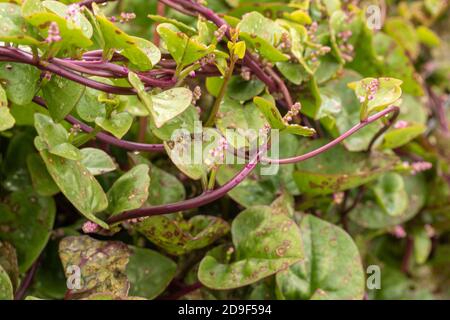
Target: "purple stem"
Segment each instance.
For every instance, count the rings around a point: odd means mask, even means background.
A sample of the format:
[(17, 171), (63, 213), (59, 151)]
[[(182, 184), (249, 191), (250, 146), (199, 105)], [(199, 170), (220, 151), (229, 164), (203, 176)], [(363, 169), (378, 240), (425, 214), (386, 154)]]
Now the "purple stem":
[(300, 162), (306, 160), (326, 151), (336, 145), (356, 132), (362, 128), (375, 121), (385, 116), (390, 113), (399, 111), (399, 108), (396, 106), (391, 106), (387, 108), (369, 117), (368, 117), (366, 121), (361, 122), (350, 129), (334, 140), (323, 146), (317, 149), (305, 154), (293, 157), (281, 159), (276, 159), (262, 157), (262, 161), (264, 162), (282, 164), (287, 164)]
[(400, 109), (396, 106), (392, 106), (371, 116), (365, 121), (360, 123), (329, 143), (317, 149), (303, 155), (290, 158), (280, 159), (273, 159), (260, 156), (265, 152), (265, 148), (259, 151), (257, 155), (237, 174), (225, 184), (219, 188), (213, 191), (205, 193), (194, 198), (170, 204), (137, 209), (129, 211), (110, 217), (107, 222), (111, 224), (126, 220), (156, 215), (176, 212), (196, 208), (205, 205), (222, 197), (245, 179), (255, 167), (260, 159), (264, 162), (283, 164), (294, 163), (304, 161), (328, 150), (336, 145), (362, 128), (371, 123), (392, 112), (396, 112)]
[[(101, 132), (96, 134), (96, 138), (101, 141), (121, 148), (126, 150), (133, 151), (158, 152), (164, 151), (164, 144), (150, 144), (140, 143), (124, 140), (118, 139), (106, 133)], [(92, 132), (93, 128), (89, 126), (70, 115), (65, 118), (70, 123), (79, 125), (82, 130), (88, 133)], [(34, 102), (44, 107), (46, 107), (45, 101), (40, 97), (37, 96), (33, 98)]]
[[(174, 0), (170, 1), (166, 0), (158, 0), (160, 1), (177, 10), (178, 10), (180, 5), (184, 8), (190, 9), (202, 15), (209, 20), (215, 24), (220, 28), (223, 24), (228, 26), (226, 34), (229, 39), (230, 37), (230, 28), (228, 24), (216, 13), (210, 9), (199, 4), (199, 3), (188, 0)], [(246, 53), (246, 54), (243, 60), (244, 64), (248, 66), (257, 77), (267, 85), (270, 91), (274, 92), (278, 91), (277, 85), (271, 77), (266, 74), (255, 59), (250, 53)], [(175, 8), (174, 3), (176, 6)]]
[[(37, 60), (30, 54), (14, 48), (6, 47), (0, 47), (0, 55), (3, 55), (18, 62), (32, 65), (44, 71), (49, 71), (53, 73), (89, 87), (102, 91), (115, 94), (124, 95), (132, 95), (137, 94), (133, 88), (114, 86), (95, 81), (84, 77), (76, 73), (67, 70), (57, 65), (50, 62), (41, 62)], [(176, 79), (167, 80), (163, 80), (146, 78), (146, 82), (152, 86), (164, 88), (171, 87), (176, 83)]]
[(141, 208), (129, 211), (111, 217), (106, 221), (111, 224), (126, 220), (131, 219), (175, 212), (182, 211), (199, 207), (221, 198), (228, 192), (243, 181), (252, 171), (255, 168), (259, 161), (261, 154), (265, 152), (266, 148), (261, 148), (255, 157), (249, 161), (242, 170), (224, 185), (217, 189), (203, 194), (194, 198), (170, 204), (156, 206), (144, 208)]

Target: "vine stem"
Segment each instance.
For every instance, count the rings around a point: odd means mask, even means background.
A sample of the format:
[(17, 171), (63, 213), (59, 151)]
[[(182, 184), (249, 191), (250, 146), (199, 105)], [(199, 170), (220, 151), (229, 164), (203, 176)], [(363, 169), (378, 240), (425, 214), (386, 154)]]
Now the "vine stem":
[[(227, 26), (226, 36), (230, 39), (230, 31), (229, 33), (230, 26), (216, 13), (212, 10), (196, 2), (188, 0), (158, 0), (173, 8), (180, 11), (180, 6), (185, 9), (192, 10), (203, 16), (215, 24), (219, 28), (223, 25)], [(278, 91), (277, 85), (273, 79), (268, 75), (264, 71), (259, 64), (252, 55), (248, 52), (245, 56), (243, 60), (244, 64), (251, 69), (254, 74), (262, 81), (267, 85), (270, 91), (274, 92)], [(183, 12), (184, 13), (195, 16), (195, 13), (188, 11), (189, 13)]]
[[(110, 135), (102, 132), (96, 134), (97, 139), (110, 145), (116, 146), (126, 150), (133, 151), (157, 152), (164, 151), (164, 144), (151, 144), (141, 143), (118, 139)], [(81, 129), (87, 133), (91, 133), (94, 129), (91, 127), (72, 116), (69, 115), (65, 118), (69, 123), (79, 125)], [(40, 97), (36, 96), (33, 98), (33, 102), (44, 107), (47, 107), (45, 101)]]
[(280, 164), (287, 164), (300, 162), (306, 160), (326, 151), (344, 140), (353, 134), (369, 124), (391, 113), (398, 113), (400, 109), (396, 106), (391, 106), (369, 117), (365, 120), (356, 125), (332, 141), (325, 145), (308, 153), (301, 155), (288, 158), (280, 159), (267, 158), (263, 157), (262, 160), (263, 162)]
[[(137, 92), (132, 88), (109, 85), (87, 78), (68, 70), (57, 64), (50, 61), (40, 61), (35, 59), (31, 54), (15, 48), (1, 46), (0, 49), (0, 55), (6, 56), (7, 61), (18, 62), (32, 65), (44, 71), (48, 71), (60, 76), (81, 84), (104, 92), (122, 95), (133, 95)], [(172, 87), (176, 82), (175, 78), (168, 80), (154, 79), (147, 77), (142, 77), (145, 83), (150, 86), (165, 88)], [(0, 61), (5, 59), (0, 57)]]
[(222, 101), (225, 95), (227, 87), (233, 73), (236, 61), (235, 57), (230, 57), (230, 64), (224, 79), (218, 95), (214, 103), (209, 116), (205, 124), (206, 128), (207, 127), (213, 126)]
[(202, 287), (202, 285), (200, 282), (196, 282), (196, 283), (189, 285), (187, 285), (183, 287), (178, 291), (172, 294), (158, 298), (160, 300), (177, 300), (186, 295)]
[(283, 164), (294, 163), (304, 161), (326, 151), (339, 143), (367, 125), (391, 113), (399, 110), (397, 106), (392, 106), (369, 117), (363, 122), (360, 123), (329, 143), (317, 149), (303, 155), (284, 159), (276, 159), (266, 158), (262, 156), (267, 151), (267, 145), (260, 149), (256, 155), (249, 162), (244, 168), (225, 184), (219, 188), (200, 195), (194, 198), (170, 204), (141, 208), (129, 211), (111, 217), (106, 221), (111, 224), (117, 223), (125, 220), (170, 213), (196, 208), (205, 205), (222, 197), (239, 184), (248, 176), (260, 161), (265, 162)]
[(24, 278), (21, 282), (19, 287), (16, 291), (14, 296), (14, 300), (22, 300), (24, 297), (28, 289), (32, 283), (35, 275), (39, 266), (41, 259), (41, 255), (40, 255), (33, 264), (26, 274)]

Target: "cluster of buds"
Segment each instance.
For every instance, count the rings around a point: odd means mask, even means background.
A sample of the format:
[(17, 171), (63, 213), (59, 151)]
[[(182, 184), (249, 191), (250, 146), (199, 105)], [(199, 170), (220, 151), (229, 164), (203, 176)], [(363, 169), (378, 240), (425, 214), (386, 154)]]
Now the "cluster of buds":
[[(374, 99), (377, 92), (380, 84), (378, 79), (372, 79), (367, 86), (365, 86), (366, 91), (367, 95), (367, 98), (369, 101)], [(365, 101), (366, 97), (360, 96), (359, 95), (359, 100), (361, 103)]]
[(316, 50), (312, 50), (309, 56), (309, 57), (313, 63), (317, 61), (319, 56), (322, 56), (330, 52), (331, 50), (332, 49), (328, 46), (323, 46)]
[(314, 40), (316, 36), (317, 28), (318, 30), (318, 25), (316, 21), (313, 21), (309, 27), (308, 30), (308, 35), (311, 40)]
[(401, 225), (398, 225), (394, 227), (394, 228), (391, 232), (395, 237), (401, 239), (401, 238), (405, 238), (407, 234), (405, 230)]
[(228, 28), (229, 27), (225, 24), (224, 24), (214, 32), (214, 36), (215, 36), (218, 42), (220, 42), (223, 38), (225, 35)]
[(50, 81), (52, 76), (52, 73), (47, 71), (43, 72), (43, 79), (46, 81)]
[(204, 66), (209, 65), (214, 64), (216, 57), (214, 53), (211, 53), (200, 59), (200, 64), (202, 67), (206, 67)]
[(81, 128), (80, 124), (74, 124), (70, 129), (70, 134), (72, 135), (76, 135), (81, 132)]
[(94, 233), (100, 230), (100, 226), (94, 222), (88, 221), (84, 223), (82, 227), (82, 231), (86, 234)]
[(403, 120), (399, 120), (401, 121), (397, 121), (394, 125), (393, 128), (396, 129), (402, 129), (407, 127), (408, 126), (408, 122)]
[(73, 23), (77, 24), (79, 23), (80, 15), (81, 8), (80, 8), (79, 4), (75, 3), (70, 5), (69, 5), (67, 10), (66, 13), (65, 19), (68, 20), (72, 21)]
[(120, 23), (125, 23), (136, 18), (136, 14), (134, 13), (121, 12), (120, 17)]
[(201, 98), (202, 92), (200, 87), (198, 86), (196, 86), (192, 92), (193, 92), (192, 100), (192, 104), (194, 104), (195, 105), (197, 101)]
[(428, 170), (432, 168), (432, 163), (425, 161), (418, 161), (416, 162), (415, 162), (410, 165), (412, 170), (412, 174), (414, 175), (420, 172)]
[(241, 77), (245, 80), (247, 81), (251, 80), (251, 69), (245, 66), (242, 66), (240, 72)]
[(55, 22), (51, 22), (48, 30), (48, 34), (46, 40), (44, 41), (50, 44), (56, 42), (61, 41), (62, 39), (60, 35), (59, 27), (57, 23)]
[(209, 154), (212, 159), (205, 159), (205, 164), (208, 165), (212, 165), (216, 162), (219, 162), (224, 159), (225, 153), (225, 152), (228, 148), (228, 142), (223, 136), (219, 141), (216, 147), (210, 150), (209, 149)]
[(353, 58), (354, 48), (352, 44), (348, 43), (348, 41), (352, 35), (352, 31), (350, 30), (346, 30), (338, 33), (337, 36), (341, 41), (341, 43), (339, 46), (342, 56), (346, 61), (350, 61), (354, 59)]
[(333, 193), (333, 202), (338, 205), (342, 203), (344, 199), (344, 192), (335, 192), (337, 193)]
[(291, 40), (288, 33), (287, 32), (283, 32), (281, 36), (281, 40), (280, 47), (282, 49), (290, 49), (292, 46)]
[(301, 104), (298, 102), (296, 102), (285, 115), (283, 118), (284, 122), (287, 124), (292, 121), (293, 118), (299, 114), (301, 108)]

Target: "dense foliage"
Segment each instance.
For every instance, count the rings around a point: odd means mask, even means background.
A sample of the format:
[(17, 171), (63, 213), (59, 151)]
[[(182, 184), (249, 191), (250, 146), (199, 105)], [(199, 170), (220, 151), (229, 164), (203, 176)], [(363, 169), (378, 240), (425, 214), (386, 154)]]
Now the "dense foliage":
[[(152, 0), (83, 0), (0, 0), (0, 299), (364, 299), (450, 299), (450, 145), (449, 120), (450, 60), (449, 5), (447, 0), (394, 1), (308, 0)], [(179, 157), (180, 153), (194, 155), (197, 159)], [(231, 155), (239, 162), (223, 163)], [(263, 173), (271, 165), (276, 171)]]

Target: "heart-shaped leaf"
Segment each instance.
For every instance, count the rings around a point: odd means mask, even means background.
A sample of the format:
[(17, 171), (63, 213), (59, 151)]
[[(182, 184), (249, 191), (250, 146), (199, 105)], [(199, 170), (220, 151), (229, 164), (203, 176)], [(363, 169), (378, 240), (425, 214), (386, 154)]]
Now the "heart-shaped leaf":
[(59, 188), (54, 182), (52, 178), (49, 174), (45, 165), (41, 157), (36, 153), (32, 153), (27, 156), (27, 164), (28, 170), (30, 174), (33, 185), (34, 190), (39, 194), (43, 196), (53, 196), (59, 192)]
[(1, 84), (6, 92), (8, 99), (12, 102), (19, 105), (25, 105), (30, 103), (36, 92), (40, 73), (38, 69), (30, 65), (10, 62), (0, 62), (0, 78)]
[(283, 118), (273, 102), (268, 100), (261, 97), (255, 97), (253, 100), (256, 105), (266, 118), (272, 128), (288, 132), (288, 133), (305, 136), (310, 136), (315, 134), (315, 130), (307, 127), (296, 124), (288, 124)]
[(365, 287), (365, 278), (359, 253), (355, 244), (349, 235), (343, 230), (336, 226), (311, 215), (306, 215), (301, 219), (300, 228), (304, 246), (305, 259), (280, 272), (276, 275), (277, 293), (281, 299), (296, 299), (328, 300), (335, 299), (363, 299)]
[(95, 119), (95, 123), (104, 130), (109, 132), (119, 139), (123, 137), (128, 131), (131, 127), (133, 121), (133, 117), (127, 112), (114, 112), (108, 117), (98, 117)]
[(28, 269), (38, 257), (44, 248), (49, 238), (54, 223), (56, 208), (53, 198), (40, 196), (28, 187), (27, 189), (14, 192), (9, 195), (4, 201), (0, 203), (0, 239), (9, 242), (16, 248), (17, 252), (20, 272), (22, 273), (28, 270)]
[(116, 170), (116, 165), (111, 157), (107, 153), (102, 150), (95, 148), (84, 148), (80, 150), (81, 154), (81, 162), (92, 175), (100, 175), (109, 172)]
[[(295, 222), (285, 215), (274, 215), (270, 207), (256, 206), (241, 212), (234, 220), (231, 229), (234, 248), (218, 247), (209, 252), (200, 263), (198, 274), (199, 280), (207, 287), (223, 290), (241, 287), (255, 282), (286, 268), (304, 258), (302, 242), (299, 230)], [(230, 263), (232, 253), (235, 261)]]
[(229, 226), (225, 220), (212, 216), (197, 215), (188, 221), (172, 219), (166, 216), (161, 215), (147, 218), (136, 226), (137, 230), (146, 236), (152, 242), (163, 249), (170, 254), (175, 255), (182, 255), (194, 250), (203, 248), (211, 244), (219, 238), (226, 234), (229, 230)]
[(65, 78), (53, 75), (49, 82), (42, 88), (42, 93), (51, 116), (57, 122), (62, 121), (72, 110), (77, 104), (84, 93), (85, 87), (79, 84)]
[(19, 5), (12, 3), (0, 3), (0, 29), (2, 32), (0, 35), (0, 41), (7, 42), (24, 45), (32, 45), (37, 46), (42, 43), (38, 40), (38, 34), (34, 27), (28, 24), (22, 16), (21, 13), (21, 9)]
[[(379, 153), (373, 153), (369, 155), (365, 153), (347, 152), (344, 147), (339, 145), (311, 159), (297, 163), (294, 178), (300, 191), (304, 193), (313, 195), (334, 193), (356, 187), (371, 181), (375, 179), (384, 173), (393, 170), (398, 163), (398, 158), (389, 154)], [(303, 154), (315, 149), (325, 144), (327, 142), (321, 139), (317, 139), (313, 141), (305, 141), (298, 150), (298, 154)]]
[(147, 165), (143, 164), (134, 167), (123, 175), (117, 180), (114, 183), (107, 193), (109, 202), (108, 211), (111, 215), (115, 215), (124, 211), (135, 209), (141, 207), (147, 199), (148, 195), (148, 190), (150, 182), (149, 169)]
[(53, 155), (45, 150), (41, 150), (40, 154), (46, 165), (48, 171), (59, 188), (69, 201), (88, 219), (107, 229), (109, 228), (107, 224), (95, 216), (95, 213), (99, 212), (107, 208), (108, 202), (106, 195), (98, 182), (85, 166), (78, 161), (66, 159)]

